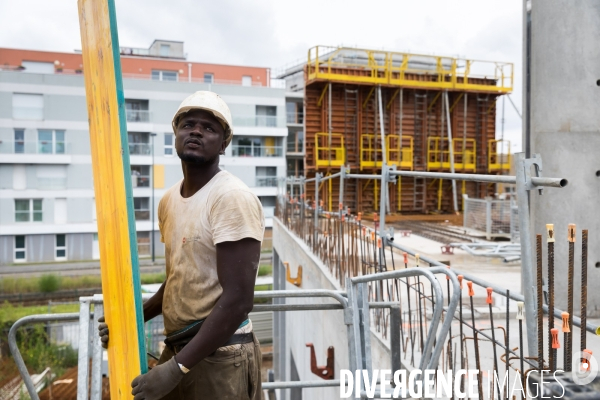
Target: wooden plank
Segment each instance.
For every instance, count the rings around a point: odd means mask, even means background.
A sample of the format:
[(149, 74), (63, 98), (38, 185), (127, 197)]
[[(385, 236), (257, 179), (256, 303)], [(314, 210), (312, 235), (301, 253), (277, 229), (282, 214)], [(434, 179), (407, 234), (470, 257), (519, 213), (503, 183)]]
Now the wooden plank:
[(131, 399), (131, 381), (142, 372), (147, 372), (147, 367), (143, 328), (143, 318), (137, 249), (125, 114), (114, 0), (78, 0), (87, 106), (90, 129), (90, 137), (100, 252), (102, 283), (106, 318), (111, 332), (108, 352), (109, 358), (110, 390), (112, 399)]

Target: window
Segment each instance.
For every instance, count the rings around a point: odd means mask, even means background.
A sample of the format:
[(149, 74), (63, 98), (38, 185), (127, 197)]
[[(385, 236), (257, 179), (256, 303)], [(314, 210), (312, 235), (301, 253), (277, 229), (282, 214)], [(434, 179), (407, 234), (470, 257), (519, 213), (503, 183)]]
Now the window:
[(299, 177), (304, 175), (304, 161), (301, 159), (288, 159), (287, 162), (287, 171), (286, 175), (289, 176), (295, 177)]
[(204, 73), (204, 83), (208, 83), (210, 84), (214, 83), (214, 74), (210, 73)]
[(161, 57), (168, 57), (170, 52), (170, 45), (166, 44), (161, 44), (160, 47), (159, 53)]
[(150, 155), (149, 132), (128, 132), (129, 151), (131, 155)]
[(42, 222), (42, 199), (15, 199), (15, 222)]
[(287, 152), (296, 153), (302, 153), (303, 151), (303, 131), (298, 131), (296, 132), (291, 132), (288, 134), (287, 145)]
[(42, 94), (29, 94), (13, 93), (12, 103), (13, 107), (13, 119), (34, 120), (43, 120), (44, 99)]
[(134, 198), (134, 212), (136, 220), (150, 220), (149, 201), (149, 197), (143, 198)]
[(14, 152), (15, 154), (20, 153), (24, 153), (25, 148), (24, 133), (24, 129), (15, 129), (14, 132)]
[(150, 254), (150, 232), (145, 231), (147, 232), (137, 232), (137, 237), (138, 255), (141, 256), (149, 256)]
[(66, 235), (64, 234), (59, 234), (55, 235), (55, 259), (58, 260), (65, 260), (66, 258)]
[(256, 167), (256, 187), (276, 187), (277, 185), (276, 167)]
[(164, 138), (164, 155), (167, 156), (173, 156), (174, 154), (174, 135), (171, 133), (165, 133)]
[(252, 86), (252, 77), (250, 76), (243, 76), (242, 79), (242, 86)]
[(55, 68), (54, 63), (50, 62), (22, 61), (22, 66), (26, 68), (23, 72), (31, 73), (54, 74), (55, 72)]
[(263, 148), (261, 140), (257, 138), (239, 138), (236, 145), (233, 146), (233, 156), (250, 157), (259, 157), (263, 155)]
[(131, 171), (132, 187), (150, 187), (150, 165), (131, 165)]
[(174, 71), (152, 70), (151, 76), (152, 80), (167, 81), (177, 81), (178, 79), (178, 72)]
[(26, 240), (24, 235), (16, 235), (15, 237), (14, 256), (14, 260), (17, 262), (22, 262), (26, 260)]
[(303, 124), (303, 107), (302, 103), (296, 102), (286, 102), (286, 108), (287, 124)]
[(272, 127), (276, 126), (276, 106), (262, 106), (256, 105), (256, 126)]
[(65, 154), (65, 130), (38, 130), (38, 153), (43, 154)]
[(149, 111), (148, 100), (133, 100), (125, 99), (126, 113), (126, 120), (129, 122), (149, 122)]

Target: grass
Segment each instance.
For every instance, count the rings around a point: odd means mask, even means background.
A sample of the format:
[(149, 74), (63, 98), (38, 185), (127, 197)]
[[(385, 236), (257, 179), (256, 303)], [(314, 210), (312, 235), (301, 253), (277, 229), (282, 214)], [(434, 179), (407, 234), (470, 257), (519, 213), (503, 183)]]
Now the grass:
[(272, 274), (272, 265), (270, 264), (264, 264), (259, 266), (258, 275), (259, 276), (271, 276)]
[[(97, 275), (81, 276), (77, 277), (61, 276), (50, 274), (32, 278), (0, 278), (0, 294), (36, 293), (39, 292), (53, 292), (59, 290), (70, 290), (92, 288), (101, 288), (101, 277)], [(141, 274), (141, 284), (163, 283), (166, 277), (164, 273), (154, 273), (152, 274)]]
[[(33, 306), (28, 306), (14, 305), (8, 302), (5, 302), (0, 305), (0, 327), (8, 323), (11, 324), (21, 318), (29, 315), (40, 314), (45, 314), (49, 312), (49, 308), (47, 305)], [(79, 311), (79, 303), (75, 304), (65, 304), (52, 306), (50, 309), (50, 313), (70, 313)]]

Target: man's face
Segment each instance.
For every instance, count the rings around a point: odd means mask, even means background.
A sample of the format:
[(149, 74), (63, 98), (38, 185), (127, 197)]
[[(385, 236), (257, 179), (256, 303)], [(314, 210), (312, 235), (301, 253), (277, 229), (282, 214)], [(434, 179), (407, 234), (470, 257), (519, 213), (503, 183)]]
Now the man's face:
[(225, 132), (222, 126), (212, 113), (202, 110), (191, 110), (180, 117), (176, 127), (175, 138), (175, 147), (177, 154), (182, 161), (193, 163), (204, 164), (214, 161), (225, 148), (224, 136)]

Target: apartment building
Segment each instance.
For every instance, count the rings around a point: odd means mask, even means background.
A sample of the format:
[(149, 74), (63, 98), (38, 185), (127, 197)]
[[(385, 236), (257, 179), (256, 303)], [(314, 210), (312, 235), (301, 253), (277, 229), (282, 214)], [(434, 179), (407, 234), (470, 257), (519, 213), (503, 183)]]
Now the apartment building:
[[(0, 264), (87, 260), (99, 258), (89, 135), (81, 54), (0, 48)], [(124, 88), (138, 246), (140, 257), (150, 256), (154, 241), (156, 257), (164, 256), (164, 248), (159, 239), (156, 211), (163, 193), (182, 178), (180, 162), (175, 153), (171, 119), (180, 102), (191, 93), (200, 90), (210, 90), (219, 93), (229, 105), (233, 116), (234, 137), (219, 165), (243, 180), (262, 201), (267, 222), (267, 227), (271, 227), (279, 178), (286, 177), (286, 160), (285, 155), (287, 131), (285, 90), (271, 87), (268, 68), (223, 65), (188, 62), (183, 51), (183, 43), (157, 40), (147, 49), (121, 48)]]

